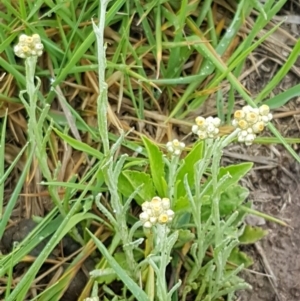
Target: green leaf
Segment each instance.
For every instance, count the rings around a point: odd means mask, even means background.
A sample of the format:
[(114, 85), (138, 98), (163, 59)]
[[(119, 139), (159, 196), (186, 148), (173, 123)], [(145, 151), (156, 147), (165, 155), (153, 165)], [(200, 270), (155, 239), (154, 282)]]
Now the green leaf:
[[(237, 210), (240, 212), (238, 220), (242, 220), (245, 214), (245, 206), (241, 206), (247, 197), (249, 193), (248, 189), (242, 187), (238, 185), (230, 186), (221, 194), (219, 205), (220, 216), (225, 217), (233, 213), (233, 211)], [(201, 201), (202, 202), (201, 215), (201, 220), (206, 221), (211, 214), (211, 195), (208, 194), (203, 197)]]
[[(0, 236), (1, 238), (6, 228), (7, 223), (9, 220), (16, 203), (19, 199), (19, 195), (21, 191), (28, 172), (30, 168), (31, 165), (34, 152), (31, 149), (31, 153), (28, 156), (25, 166), (18, 178), (18, 180), (13, 190), (5, 208), (5, 210), (3, 216), (1, 216), (0, 223)], [(0, 277), (2, 276), (1, 274)]]
[(186, 195), (186, 192), (184, 186), (184, 177), (187, 173), (188, 177), (188, 182), (191, 188), (194, 186), (194, 166), (197, 162), (203, 158), (204, 145), (202, 141), (198, 143), (194, 145), (194, 146), (190, 152), (185, 158), (182, 165), (181, 166), (178, 171), (176, 182), (178, 183), (177, 186), (177, 198), (179, 198)]
[[(113, 269), (108, 265), (109, 267), (104, 268), (98, 271), (96, 270), (94, 274), (94, 276), (99, 284), (103, 284), (104, 283), (107, 285), (118, 279), (118, 277), (114, 269)], [(128, 270), (128, 262), (127, 262), (125, 254), (122, 252), (118, 252), (114, 254), (113, 257), (123, 270)]]
[(129, 266), (127, 260), (127, 259), (124, 252), (116, 252), (113, 257), (114, 257), (114, 258), (121, 267), (125, 270), (129, 270)]
[(195, 239), (195, 234), (190, 231), (192, 230), (184, 229), (178, 229), (179, 233), (178, 240), (175, 245), (174, 248), (178, 248), (182, 247), (185, 243), (192, 241)]
[(150, 164), (150, 168), (153, 182), (155, 187), (157, 191), (160, 196), (164, 196), (166, 195), (165, 174), (164, 167), (163, 154), (155, 144), (147, 138), (146, 137), (142, 137), (144, 144), (146, 148)]
[(177, 198), (174, 205), (173, 209), (175, 213), (185, 211), (190, 211), (190, 204), (188, 199), (187, 196), (182, 196), (178, 198)]
[(297, 97), (300, 95), (300, 84), (299, 84), (295, 86), (294, 86), (283, 92), (278, 94), (270, 99), (264, 102), (264, 104), (268, 105), (270, 108), (271, 109), (276, 109), (283, 106), (284, 105), (292, 98)]
[(234, 211), (238, 209), (240, 205), (244, 202), (244, 200), (248, 197), (249, 193), (248, 189), (243, 187), (239, 185), (235, 185), (233, 186), (229, 186), (229, 187), (226, 191), (221, 194), (220, 205), (220, 214), (221, 216), (225, 216), (230, 214)]
[(115, 272), (112, 268), (104, 268), (99, 271), (100, 276), (97, 276), (97, 269), (95, 272), (93, 271), (90, 273), (93, 278), (96, 278), (96, 280), (98, 284), (102, 284), (104, 283), (107, 285), (111, 283), (117, 279), (117, 276)]
[(251, 2), (254, 7), (255, 8), (263, 15), (264, 19), (268, 20), (267, 19), (267, 15), (262, 4), (261, 4), (259, 0), (251, 0)]
[(136, 194), (135, 199), (140, 206), (144, 201), (149, 200), (151, 200), (155, 195), (155, 189), (151, 178), (150, 175), (143, 172), (133, 171), (126, 170), (121, 173), (119, 177), (118, 184), (118, 188), (121, 193), (126, 197), (129, 197), (134, 191), (137, 187), (143, 184), (143, 185), (139, 192)]
[(104, 155), (103, 154), (87, 144), (77, 140), (65, 134), (54, 128), (55, 133), (72, 147), (83, 152), (96, 158), (100, 160), (103, 159)]
[(211, 214), (211, 196), (209, 195), (205, 195), (202, 199), (201, 215), (201, 219), (203, 222), (207, 221), (207, 220)]
[(251, 214), (255, 216), (261, 217), (268, 221), (277, 223), (283, 226), (287, 227), (288, 225), (287, 223), (275, 217), (264, 213), (251, 208), (251, 206), (246, 206), (244, 204), (241, 208), (245, 214)]
[[(232, 165), (225, 167), (221, 167), (218, 176), (218, 180), (219, 180), (224, 176), (228, 174), (230, 175), (230, 178), (229, 178), (223, 183), (221, 187), (221, 191), (226, 191), (229, 186), (236, 184), (250, 171), (253, 165), (254, 164), (250, 162), (246, 162), (240, 164)], [(211, 186), (207, 191), (206, 195), (211, 195), (213, 192), (213, 187)], [(207, 181), (207, 183), (211, 180), (211, 176)]]
[[(224, 217), (230, 214), (234, 211), (239, 210), (241, 206), (247, 197), (249, 193), (248, 189), (244, 188), (239, 185), (231, 185), (221, 194), (219, 206), (220, 210), (220, 215)], [(206, 222), (211, 213), (211, 195), (207, 194), (201, 199), (202, 204), (201, 211), (201, 219)], [(190, 212), (191, 208), (187, 196), (178, 198), (176, 201), (173, 209), (175, 213), (184, 212)], [(242, 206), (241, 211), (244, 216), (244, 206)]]
[(236, 225), (238, 227), (241, 223), (242, 222), (243, 222), (248, 213), (245, 211), (252, 207), (252, 201), (245, 201), (240, 207), (238, 211), (239, 211), (239, 213), (236, 219), (233, 224), (234, 225)]
[[(245, 253), (241, 251), (237, 248), (237, 247), (233, 249), (228, 259), (229, 262), (234, 264), (237, 266), (241, 266), (239, 265), (244, 264), (244, 268), (246, 268), (252, 265), (253, 264), (253, 260)], [(233, 269), (237, 268), (229, 264), (227, 264), (227, 268), (229, 269)]]
[(220, 170), (218, 177), (218, 179), (220, 179), (225, 175), (228, 173), (229, 173), (231, 177), (224, 185), (226, 188), (230, 186), (231, 185), (238, 183), (238, 181), (242, 179), (251, 169), (253, 167), (253, 163), (249, 162), (247, 162), (243, 163), (234, 165), (231, 165), (227, 167), (221, 167)]
[(268, 233), (268, 231), (263, 229), (260, 227), (253, 227), (249, 225), (246, 225), (246, 226), (243, 233), (239, 238), (240, 242), (243, 244), (252, 244), (266, 236)]
[[(220, 189), (224, 193), (221, 193), (220, 206), (220, 214), (224, 216), (228, 215), (238, 208), (242, 203), (249, 193), (243, 188), (239, 186), (231, 187), (237, 183), (252, 167), (254, 163), (245, 162), (247, 163), (243, 163), (220, 168), (218, 179), (220, 179), (227, 174), (231, 175), (222, 185)], [(201, 217), (203, 221), (207, 220), (211, 213), (211, 196), (213, 192), (213, 187), (208, 188), (204, 197), (201, 201), (203, 203), (201, 211)], [(211, 177), (209, 177), (206, 183), (210, 183)]]
[(109, 264), (114, 270), (118, 276), (123, 282), (127, 288), (128, 288), (138, 301), (149, 301), (149, 299), (145, 292), (132, 280), (128, 274), (118, 263), (112, 256), (100, 240), (95, 236), (87, 229), (87, 231), (104, 257), (105, 257)]

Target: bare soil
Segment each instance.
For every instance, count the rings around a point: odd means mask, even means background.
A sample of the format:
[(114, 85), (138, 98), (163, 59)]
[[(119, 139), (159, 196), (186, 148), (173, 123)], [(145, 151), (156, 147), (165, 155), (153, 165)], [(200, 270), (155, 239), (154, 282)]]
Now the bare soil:
[[(289, 158), (289, 167), (284, 173), (282, 170), (283, 166), (279, 165), (269, 170), (254, 170), (248, 179), (255, 188), (251, 194), (252, 197), (255, 201), (256, 209), (274, 216), (288, 223), (291, 227), (283, 227), (277, 224), (270, 222), (265, 222), (260, 219), (248, 219), (249, 223), (260, 225), (269, 231), (269, 234), (260, 242), (245, 250), (254, 260), (254, 264), (249, 271), (244, 272), (243, 277), (253, 286), (253, 290), (239, 293), (239, 301), (296, 301), (300, 300), (300, 221), (299, 217), (300, 213), (300, 185), (297, 183), (300, 175), (299, 170), (299, 166), (284, 151), (279, 148), (281, 156), (285, 156)], [(253, 181), (253, 178), (258, 178), (257, 182)]]

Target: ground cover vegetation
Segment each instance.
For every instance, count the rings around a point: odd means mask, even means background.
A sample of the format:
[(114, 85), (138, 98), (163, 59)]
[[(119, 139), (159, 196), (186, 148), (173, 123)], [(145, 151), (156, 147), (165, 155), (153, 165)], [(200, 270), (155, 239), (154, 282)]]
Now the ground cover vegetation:
[(299, 94), (299, 84), (275, 96), (271, 93), (292, 67), (299, 54), (300, 42), (296, 42), (282, 66), (267, 85), (256, 95), (250, 95), (240, 80), (247, 58), (282, 25), (272, 20), (287, 1), (187, 1), (158, 0), (148, 1), (42, 1), (2, 1), (0, 16), (1, 118), (0, 207), (0, 234), (3, 250), (0, 258), (1, 300), (137, 300), (141, 301), (210, 300), (235, 300), (237, 291), (252, 288), (239, 275), (242, 270), (250, 268), (254, 261), (239, 249), (241, 245), (251, 244), (267, 235), (267, 231), (245, 224), (245, 217), (250, 214), (287, 227), (285, 222), (253, 208), (248, 189), (239, 182), (253, 167), (252, 161), (222, 166), (221, 160), (224, 149), (233, 143), (243, 143), (247, 148), (255, 144), (282, 144), (298, 163), (300, 159), (291, 144), (300, 140), (284, 138), (272, 123), (272, 111)]

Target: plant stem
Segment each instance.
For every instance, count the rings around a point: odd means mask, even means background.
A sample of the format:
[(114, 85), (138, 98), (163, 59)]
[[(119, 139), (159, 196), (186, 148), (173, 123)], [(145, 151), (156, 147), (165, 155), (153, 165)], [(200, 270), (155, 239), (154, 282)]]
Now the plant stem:
[(96, 36), (97, 50), (99, 95), (97, 99), (97, 107), (98, 125), (100, 137), (103, 144), (103, 150), (105, 157), (105, 165), (102, 169), (105, 181), (111, 196), (111, 202), (116, 218), (118, 225), (116, 230), (122, 239), (123, 247), (127, 261), (129, 270), (130, 270), (133, 277), (136, 281), (136, 275), (135, 275), (137, 264), (134, 259), (132, 248), (130, 245), (130, 237), (127, 225), (126, 216), (123, 211), (123, 204), (118, 192), (118, 176), (115, 175), (113, 168), (114, 165), (113, 160), (114, 149), (110, 150), (107, 120), (108, 102), (107, 91), (108, 87), (105, 80), (106, 60), (106, 47), (104, 44), (104, 38), (105, 16), (107, 6), (110, 0), (100, 0), (99, 5), (100, 9), (99, 14), (99, 22), (97, 27), (93, 21), (93, 28)]
[(156, 240), (156, 246), (159, 246), (160, 251), (159, 254), (160, 255), (159, 272), (157, 276), (156, 274), (157, 280), (156, 278), (157, 286), (156, 284), (157, 290), (157, 295), (159, 300), (162, 301), (168, 301), (167, 295), (168, 295), (166, 284), (165, 276), (166, 274), (166, 268), (168, 264), (169, 260), (169, 255), (167, 251), (168, 248), (167, 245), (168, 240), (167, 239), (168, 234), (167, 233), (168, 229), (166, 225), (163, 225), (157, 224), (156, 235), (157, 235)]
[(97, 27), (93, 21), (93, 28), (96, 35), (97, 50), (98, 68), (99, 95), (97, 99), (97, 106), (98, 126), (101, 139), (103, 146), (104, 155), (107, 156), (110, 150), (109, 147), (108, 129), (107, 122), (107, 109), (108, 105), (107, 96), (107, 84), (105, 80), (106, 60), (106, 47), (104, 44), (104, 37), (105, 17), (106, 9), (108, 4), (111, 0), (100, 0), (99, 10), (99, 22)]
[[(43, 176), (50, 182), (52, 178), (51, 172), (48, 166), (46, 149), (43, 146), (43, 128), (42, 126), (47, 112), (50, 106), (48, 106), (43, 109), (39, 122), (37, 119), (36, 108), (37, 110), (38, 91), (40, 83), (37, 77), (38, 83), (36, 87), (34, 82), (35, 76), (35, 72), (37, 60), (37, 56), (31, 56), (25, 59), (26, 83), (26, 91), (28, 95), (29, 101), (29, 105), (23, 97), (21, 92), (20, 97), (24, 104), (24, 105), (28, 112), (29, 118), (28, 124), (29, 148), (30, 150), (34, 151), (39, 164), (39, 166)], [(65, 215), (65, 212), (60, 202), (60, 199), (55, 188), (49, 187), (49, 192), (52, 199), (55, 204), (59, 209), (62, 215)]]
[(174, 194), (176, 181), (177, 167), (179, 159), (179, 157), (174, 155), (173, 154), (169, 167), (169, 173), (168, 188), (169, 194), (168, 196), (170, 200), (171, 205), (171, 209), (174, 202), (173, 201), (176, 196)]

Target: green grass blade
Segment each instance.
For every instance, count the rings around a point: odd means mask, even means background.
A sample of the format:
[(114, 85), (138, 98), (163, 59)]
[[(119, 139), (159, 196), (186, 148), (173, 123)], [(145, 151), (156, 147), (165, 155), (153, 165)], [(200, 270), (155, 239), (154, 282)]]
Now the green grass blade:
[(7, 205), (4, 213), (1, 220), (0, 221), (0, 237), (2, 237), (5, 230), (5, 228), (13, 210), (18, 199), (28, 172), (31, 165), (31, 163), (33, 156), (33, 152), (28, 155), (27, 161), (16, 185), (10, 198)]
[[(53, 84), (53, 86), (55, 86), (63, 81), (71, 71), (70, 71), (75, 65), (84, 55), (94, 42), (95, 40), (95, 35), (93, 31), (92, 30), (83, 42), (74, 52), (71, 58), (71, 59), (62, 70), (60, 74), (57, 77)], [(125, 0), (119, 0), (121, 1), (116, 1), (107, 13), (106, 19), (105, 20), (105, 24), (108, 25), (112, 19), (113, 17), (123, 5), (125, 2)]]
[(157, 71), (156, 78), (159, 78), (161, 61), (162, 59), (162, 40), (161, 21), (161, 6), (159, 5), (158, 4), (156, 10), (155, 8), (156, 16), (156, 55)]
[(300, 96), (300, 84), (290, 88), (287, 90), (279, 94), (264, 102), (264, 104), (268, 105), (271, 109), (276, 109), (280, 107), (285, 105), (290, 99)]
[(29, 233), (23, 241), (19, 242), (18, 246), (8, 255), (0, 261), (2, 268), (0, 275), (3, 276), (9, 268), (10, 263), (11, 259), (14, 266), (19, 262), (34, 249), (37, 245), (41, 243), (41, 238), (46, 238), (53, 233), (54, 233), (57, 228), (57, 225), (61, 223), (63, 219), (61, 215), (54, 219), (54, 215), (57, 215), (58, 210), (53, 210), (41, 223), (37, 224), (35, 228)]
[(10, 165), (3, 175), (3, 176), (0, 177), (0, 185), (2, 185), (6, 179), (7, 179), (11, 172), (13, 170), (17, 163), (20, 159), (24, 153), (27, 148), (27, 147), (29, 143), (26, 143), (25, 145), (18, 154), (16, 158), (14, 160)]
[[(4, 162), (5, 154), (5, 142), (6, 132), (7, 116), (7, 112), (6, 110), (2, 123), (1, 139), (0, 144), (0, 158), (2, 158), (2, 160), (0, 162), (0, 176), (2, 181), (0, 181), (0, 220), (1, 220), (3, 212), (3, 208), (4, 190), (4, 182), (6, 178), (5, 175), (4, 171), (4, 167), (5, 161)], [(17, 164), (16, 163), (18, 160), (15, 159), (13, 163)]]
[(295, 63), (299, 56), (300, 50), (300, 40), (298, 40), (285, 64), (278, 70), (276, 74), (272, 79), (260, 93), (254, 101), (255, 103), (259, 103), (261, 101), (276, 87), (286, 74), (290, 71), (292, 66), (294, 66)]
[(135, 297), (138, 301), (149, 301), (149, 299), (145, 292), (136, 284), (122, 268), (109, 252), (107, 249), (100, 240), (96, 237), (88, 230), (87, 230), (94, 241), (99, 250), (102, 254), (107, 260), (109, 264), (114, 270), (118, 276)]
[(92, 156), (100, 160), (104, 159), (103, 158), (103, 154), (87, 144), (79, 141), (63, 133), (62, 133), (56, 129), (53, 129), (58, 136), (60, 137), (70, 145), (74, 148)]
[(0, 56), (0, 66), (8, 73), (14, 76), (14, 77), (19, 84), (19, 85), (21, 84), (24, 88), (25, 86), (25, 78), (15, 67), (5, 60)]
[[(242, 0), (238, 5), (236, 13), (232, 22), (226, 32), (223, 38), (219, 41), (218, 45), (214, 51), (214, 47), (210, 47), (215, 54), (216, 55), (220, 56), (224, 53), (234, 37), (237, 33), (239, 29), (242, 24), (242, 19), (241, 15), (243, 14), (245, 10), (249, 11), (249, 5), (246, 1)], [(201, 68), (198, 81), (193, 81), (185, 90), (185, 92), (175, 107), (169, 115), (169, 119), (173, 117), (180, 111), (197, 88), (206, 77), (213, 72), (216, 66), (212, 64), (211, 60), (207, 59), (207, 56), (204, 56), (205, 60)], [(187, 18), (186, 22), (189, 27), (198, 37), (204, 44), (209, 44), (204, 35), (199, 28), (191, 18)], [(196, 47), (200, 45), (198, 44), (193, 46)], [(198, 101), (197, 97), (194, 102)]]
[[(62, 182), (56, 181), (58, 182), (43, 182), (40, 184), (47, 186), (54, 186), (66, 188), (71, 188), (77, 190), (75, 191), (84, 190), (86, 186), (87, 185), (82, 184), (67, 182)], [(98, 187), (92, 186), (90, 187), (90, 191), (97, 193), (104, 191), (106, 190)]]

